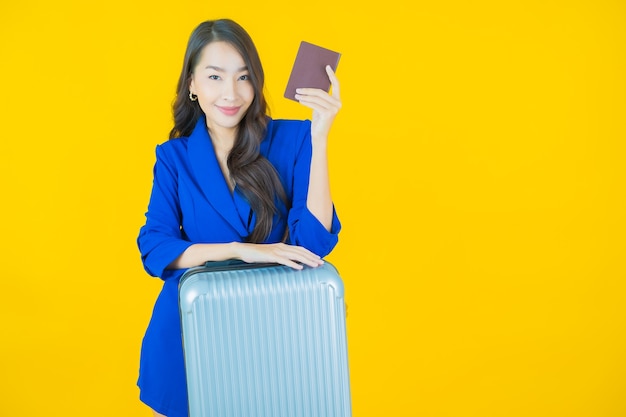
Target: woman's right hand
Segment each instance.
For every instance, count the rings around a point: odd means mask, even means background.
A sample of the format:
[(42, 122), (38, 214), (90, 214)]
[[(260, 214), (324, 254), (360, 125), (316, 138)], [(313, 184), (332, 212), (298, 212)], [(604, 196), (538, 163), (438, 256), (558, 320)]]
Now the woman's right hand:
[(289, 245), (284, 243), (264, 244), (244, 243), (234, 242), (237, 258), (247, 263), (258, 263), (269, 262), (281, 264), (298, 270), (303, 269), (303, 264), (312, 267), (316, 267), (321, 265), (325, 262), (317, 255), (303, 247), (299, 246)]

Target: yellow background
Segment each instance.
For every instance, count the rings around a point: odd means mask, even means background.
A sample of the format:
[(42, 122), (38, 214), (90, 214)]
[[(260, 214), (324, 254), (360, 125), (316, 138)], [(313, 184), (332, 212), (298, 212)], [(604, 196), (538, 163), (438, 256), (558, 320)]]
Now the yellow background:
[(165, 140), (171, 125), (170, 107), (189, 32), (202, 20), (230, 16), (245, 26), (255, 40), (267, 72), (267, 92), (274, 117), (306, 118), (310, 112), (281, 97), (300, 39), (343, 52), (338, 71), (344, 105), (331, 135), (332, 192), (344, 226), (337, 249), (329, 256), (345, 280), (349, 307), (348, 328), (354, 416), (453, 416), (626, 416), (626, 223), (625, 218), (626, 5), (618, 0), (366, 2), (315, 1), (218, 2), (181, 0), (176, 2), (59, 0), (55, 1), (2, 2), (0, 9), (0, 152), (2, 280), (0, 294), (0, 416), (149, 416), (135, 388), (140, 342), (161, 282), (144, 274), (135, 243), (150, 193), (155, 145)]

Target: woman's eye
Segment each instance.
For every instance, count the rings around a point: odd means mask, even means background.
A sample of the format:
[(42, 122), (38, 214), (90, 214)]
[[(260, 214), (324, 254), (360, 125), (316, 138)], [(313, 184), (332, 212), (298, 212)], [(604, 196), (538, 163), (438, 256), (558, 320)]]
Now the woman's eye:
[(246, 81), (250, 79), (250, 77), (247, 73), (246, 75), (242, 75), (240, 78), (240, 80)]
[(219, 76), (217, 75), (210, 75), (208, 78), (212, 80), (218, 80), (219, 78)]

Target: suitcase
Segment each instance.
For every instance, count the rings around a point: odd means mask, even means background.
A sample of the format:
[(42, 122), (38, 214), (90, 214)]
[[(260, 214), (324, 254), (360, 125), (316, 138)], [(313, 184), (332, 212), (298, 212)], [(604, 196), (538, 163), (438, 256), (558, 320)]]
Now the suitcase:
[(327, 262), (320, 267), (297, 270), (274, 264), (247, 264), (239, 261), (209, 262), (186, 271), (179, 284), (179, 301), (188, 391), (190, 417), (350, 417), (351, 411), (343, 282), (334, 266)]

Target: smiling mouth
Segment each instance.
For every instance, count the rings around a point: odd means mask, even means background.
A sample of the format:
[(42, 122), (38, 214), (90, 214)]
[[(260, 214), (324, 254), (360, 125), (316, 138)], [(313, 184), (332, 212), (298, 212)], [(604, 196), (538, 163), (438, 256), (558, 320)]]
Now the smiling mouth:
[(237, 114), (240, 108), (239, 106), (237, 107), (227, 107), (217, 106), (218, 109), (223, 113), (227, 115), (233, 115)]

